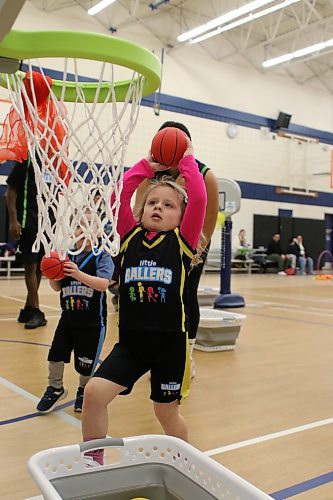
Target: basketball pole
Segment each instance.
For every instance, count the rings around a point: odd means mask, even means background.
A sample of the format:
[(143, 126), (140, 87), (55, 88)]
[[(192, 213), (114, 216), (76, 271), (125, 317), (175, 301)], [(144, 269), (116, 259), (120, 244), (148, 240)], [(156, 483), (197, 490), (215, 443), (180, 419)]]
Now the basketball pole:
[(231, 248), (232, 226), (232, 221), (231, 216), (240, 210), (241, 192), (239, 184), (231, 179), (223, 178), (218, 180), (219, 194), (219, 203), (220, 209), (225, 217), (225, 222), (221, 229), (221, 258), (220, 281), (220, 295), (215, 298), (214, 304), (214, 308), (221, 309), (243, 307), (245, 306), (245, 300), (240, 294), (231, 293), (231, 268), (232, 252)]
[(245, 299), (240, 295), (235, 293), (231, 293), (231, 246), (232, 224), (231, 218), (227, 218), (224, 225), (221, 230), (221, 260), (220, 283), (220, 295), (216, 297), (214, 304), (214, 308), (222, 309), (229, 308), (245, 307)]

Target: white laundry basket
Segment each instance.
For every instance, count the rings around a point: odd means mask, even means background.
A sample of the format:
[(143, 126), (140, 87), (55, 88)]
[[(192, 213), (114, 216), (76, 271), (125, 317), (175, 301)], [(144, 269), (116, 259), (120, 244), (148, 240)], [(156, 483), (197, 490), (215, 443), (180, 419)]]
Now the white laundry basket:
[(205, 308), (200, 308), (200, 322), (198, 328), (195, 346), (195, 349), (211, 352), (218, 351), (233, 350), (236, 345), (236, 341), (239, 335), (241, 326), (246, 318), (245, 315), (232, 312), (228, 312), (219, 309)]
[(218, 288), (206, 287), (199, 287), (197, 292), (198, 302), (200, 307), (205, 306), (209, 306), (211, 307), (213, 305), (216, 298), (219, 294), (219, 290)]
[[(214, 499), (233, 500), (262, 500), (272, 498), (187, 443), (177, 438), (157, 435), (147, 435), (120, 439), (107, 439), (91, 441), (81, 444), (50, 449), (39, 452), (31, 457), (28, 462), (28, 469), (41, 491), (45, 500), (129, 500), (143, 498), (150, 500), (210, 500)], [(83, 452), (91, 449), (109, 447), (118, 448), (120, 459), (115, 463), (93, 468), (86, 468), (83, 459)]]

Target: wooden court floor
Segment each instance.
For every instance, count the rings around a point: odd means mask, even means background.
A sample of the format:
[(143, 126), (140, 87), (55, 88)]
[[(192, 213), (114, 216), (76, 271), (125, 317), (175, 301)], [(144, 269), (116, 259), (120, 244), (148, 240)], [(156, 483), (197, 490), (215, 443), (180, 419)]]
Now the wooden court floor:
[[(333, 281), (318, 281), (311, 277), (284, 277), (271, 275), (232, 275), (232, 290), (245, 296), (246, 308), (234, 311), (247, 315), (234, 351), (210, 353), (195, 351), (197, 374), (193, 382), (190, 395), (183, 405), (183, 413), (189, 424), (191, 443), (214, 459), (276, 498), (317, 499), (333, 499), (333, 376)], [(40, 300), (48, 320), (47, 327), (28, 332), (15, 320), (24, 300), (25, 288), (22, 278), (2, 279), (0, 283), (0, 438), (1, 445), (0, 499), (19, 500), (39, 494), (38, 489), (26, 471), (26, 459), (39, 450), (81, 441), (80, 417), (74, 413), (71, 405), (49, 415), (37, 416), (35, 407), (47, 384), (47, 353), (59, 316), (58, 294), (51, 290), (46, 280), (41, 284)], [(160, 433), (160, 428), (154, 418), (149, 397), (149, 380), (144, 376), (138, 383), (132, 395), (118, 398), (109, 410), (109, 435), (124, 436)], [(109, 315), (108, 334), (103, 353), (107, 353), (116, 340), (116, 318), (109, 295)], [(77, 386), (77, 377), (72, 366), (67, 366), (65, 376), (65, 384), (69, 391), (67, 402), (74, 399)], [(205, 274), (201, 284), (206, 287), (219, 287), (219, 275)]]

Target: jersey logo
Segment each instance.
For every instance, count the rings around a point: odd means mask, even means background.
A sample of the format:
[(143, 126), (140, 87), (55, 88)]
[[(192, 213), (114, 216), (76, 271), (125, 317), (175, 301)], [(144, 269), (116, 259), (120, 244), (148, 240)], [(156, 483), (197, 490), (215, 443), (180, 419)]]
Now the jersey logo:
[(130, 267), (125, 269), (125, 275), (124, 282), (128, 283), (132, 281), (147, 281), (158, 282), (166, 284), (172, 284), (172, 279), (173, 273), (171, 269), (162, 267), (155, 266), (157, 267), (144, 266)]

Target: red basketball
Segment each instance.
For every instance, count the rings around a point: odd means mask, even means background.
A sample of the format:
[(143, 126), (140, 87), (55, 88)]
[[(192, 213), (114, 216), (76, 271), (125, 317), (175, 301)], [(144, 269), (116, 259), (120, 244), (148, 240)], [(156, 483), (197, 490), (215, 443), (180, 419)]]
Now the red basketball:
[(55, 280), (60, 280), (65, 277), (64, 272), (64, 262), (69, 260), (68, 256), (66, 256), (65, 260), (60, 260), (58, 253), (55, 251), (51, 251), (49, 257), (45, 256), (43, 257), (40, 265), (40, 269), (44, 276), (50, 279)]
[(178, 166), (179, 161), (181, 160), (187, 148), (187, 135), (181, 130), (174, 127), (167, 127), (157, 132), (153, 139), (151, 147), (151, 151), (154, 158), (160, 164), (170, 167)]

